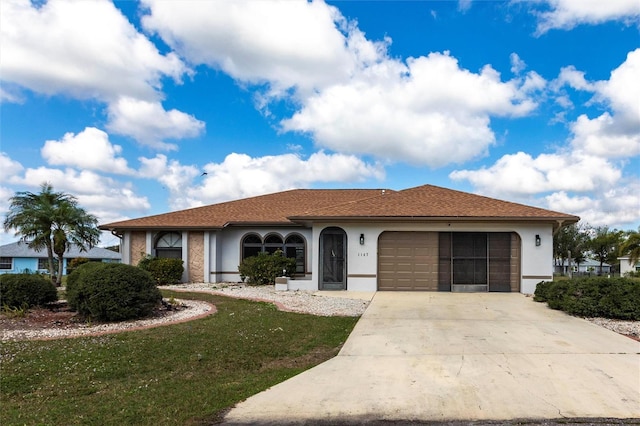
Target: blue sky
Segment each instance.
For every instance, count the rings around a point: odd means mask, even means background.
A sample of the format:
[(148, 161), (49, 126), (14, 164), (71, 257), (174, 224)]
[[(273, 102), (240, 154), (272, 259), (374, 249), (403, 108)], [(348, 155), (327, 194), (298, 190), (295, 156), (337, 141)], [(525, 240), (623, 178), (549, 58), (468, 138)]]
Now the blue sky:
[[(3, 0), (0, 4), (0, 211), (7, 211), (9, 197), (17, 191), (37, 191), (43, 181), (77, 197), (81, 205), (105, 223), (294, 188), (402, 188), (432, 184), (578, 215), (588, 224), (636, 230), (640, 224), (640, 5), (637, 0), (590, 2), (575, 0), (505, 1), (340, 1), (334, 2), (278, 1), (59, 1)], [(11, 233), (0, 233), (0, 244), (16, 240)], [(102, 244), (116, 244), (116, 237), (105, 237)]]

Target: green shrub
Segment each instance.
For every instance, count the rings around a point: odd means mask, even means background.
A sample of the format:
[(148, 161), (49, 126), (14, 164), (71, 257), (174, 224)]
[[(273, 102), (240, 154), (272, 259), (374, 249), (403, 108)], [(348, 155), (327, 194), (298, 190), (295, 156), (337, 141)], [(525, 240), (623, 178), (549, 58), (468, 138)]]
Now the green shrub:
[(255, 256), (244, 259), (238, 268), (242, 281), (255, 285), (263, 285), (275, 283), (275, 278), (283, 275), (283, 270), (285, 276), (291, 276), (295, 270), (296, 263), (294, 258), (286, 258), (281, 250), (278, 250), (272, 254), (262, 252)]
[(42, 306), (57, 301), (57, 290), (54, 284), (46, 277), (40, 274), (4, 274), (0, 276), (0, 306), (5, 306), (9, 308), (20, 308), (38, 306)]
[(184, 272), (183, 262), (181, 259), (161, 258), (146, 256), (138, 262), (138, 267), (149, 273), (157, 285), (164, 285), (177, 284), (181, 282), (183, 272)]
[(71, 275), (71, 295), (68, 294), (68, 301), (71, 308), (78, 311), (82, 315), (98, 321), (120, 321), (141, 318), (149, 315), (160, 302), (162, 298), (160, 293), (150, 275), (141, 269), (133, 266), (117, 263), (102, 263), (92, 262), (81, 266)]
[(79, 283), (82, 275), (94, 269), (98, 269), (102, 267), (102, 262), (88, 262), (80, 265), (76, 268), (67, 276), (65, 294), (68, 305), (74, 310), (78, 310), (79, 299), (81, 298), (80, 291), (81, 286)]
[(73, 271), (81, 265), (85, 264), (92, 261), (90, 259), (82, 257), (77, 257), (79, 258), (74, 258), (69, 261), (67, 265), (67, 269), (66, 271), (67, 275), (71, 274)]
[(536, 288), (534, 294), (534, 300), (538, 302), (545, 302), (547, 301), (547, 297), (548, 291), (550, 287), (553, 283), (552, 281), (544, 282), (546, 281), (542, 281), (536, 285)]
[(640, 282), (627, 278), (588, 277), (562, 281), (544, 282), (537, 285), (534, 300), (548, 303), (549, 308), (562, 310), (572, 315), (586, 317), (602, 317), (629, 320), (640, 320)]

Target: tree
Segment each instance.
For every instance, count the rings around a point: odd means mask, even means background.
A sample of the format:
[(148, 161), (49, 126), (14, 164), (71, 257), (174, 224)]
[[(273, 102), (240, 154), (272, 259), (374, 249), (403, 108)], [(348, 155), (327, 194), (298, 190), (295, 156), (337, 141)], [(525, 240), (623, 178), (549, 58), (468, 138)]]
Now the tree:
[(556, 266), (564, 265), (571, 252), (571, 259), (578, 265), (585, 260), (585, 252), (588, 248), (588, 244), (590, 227), (581, 223), (577, 223), (561, 228), (554, 236), (554, 258), (556, 262)]
[(616, 259), (623, 233), (622, 231), (614, 230), (609, 230), (609, 227), (604, 226), (596, 228), (594, 236), (589, 242), (589, 247), (596, 260), (600, 262), (599, 274), (601, 274), (603, 265), (604, 262), (614, 263)]
[(3, 223), (5, 231), (15, 230), (15, 236), (20, 236), (20, 241), (26, 243), (28, 247), (39, 251), (46, 248), (49, 267), (49, 273), (52, 278), (54, 271), (54, 251), (58, 257), (59, 263), (56, 283), (60, 285), (62, 276), (63, 258), (59, 253), (62, 247), (67, 248), (71, 242), (77, 244), (82, 252), (98, 243), (100, 233), (97, 227), (97, 219), (78, 206), (76, 198), (69, 194), (54, 191), (52, 185), (48, 183), (42, 183), (40, 193), (33, 193), (25, 191), (17, 192), (10, 200), (9, 211)]
[(53, 250), (58, 259), (58, 264), (57, 285), (61, 284), (64, 254), (72, 244), (77, 246), (83, 251), (98, 244), (100, 237), (100, 232), (97, 228), (97, 218), (78, 206), (75, 198), (71, 201), (65, 201), (60, 204), (54, 215), (52, 237), (53, 235)]
[(626, 240), (624, 240), (620, 246), (619, 255), (624, 256), (629, 255), (629, 264), (633, 265), (639, 261), (640, 261), (640, 226), (637, 231), (630, 231), (627, 233)]

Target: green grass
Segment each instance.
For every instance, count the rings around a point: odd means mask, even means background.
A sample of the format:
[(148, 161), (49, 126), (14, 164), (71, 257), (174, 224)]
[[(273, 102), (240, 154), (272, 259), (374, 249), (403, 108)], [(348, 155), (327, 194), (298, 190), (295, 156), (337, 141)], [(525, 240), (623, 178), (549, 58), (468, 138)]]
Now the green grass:
[(244, 399), (334, 356), (356, 323), (357, 318), (321, 317), (277, 311), (274, 305), (203, 294), (162, 292), (165, 297), (191, 298), (210, 301), (216, 304), (218, 312), (204, 319), (152, 329), (101, 336), (47, 341), (4, 342), (0, 350), (0, 425), (66, 424), (105, 425), (139, 424), (144, 425), (206, 424), (214, 422), (224, 410)]

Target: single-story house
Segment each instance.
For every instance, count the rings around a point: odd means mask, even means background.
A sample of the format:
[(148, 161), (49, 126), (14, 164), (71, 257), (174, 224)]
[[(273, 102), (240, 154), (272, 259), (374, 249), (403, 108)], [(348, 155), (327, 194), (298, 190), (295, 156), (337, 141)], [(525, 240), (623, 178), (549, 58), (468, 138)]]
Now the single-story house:
[(634, 272), (640, 272), (640, 262), (637, 262), (634, 264), (630, 262), (630, 258), (629, 256), (626, 256), (622, 257), (617, 258), (620, 262), (620, 272), (621, 276), (623, 276), (627, 273)]
[[(26, 243), (19, 242), (16, 242), (0, 246), (0, 274), (10, 273), (35, 272), (47, 272), (49, 268), (46, 250), (38, 251), (29, 248)], [(94, 247), (85, 251), (80, 251), (78, 246), (73, 245), (65, 252), (63, 268), (63, 275), (66, 275), (67, 267), (69, 263), (72, 259), (81, 257), (89, 259), (93, 261), (112, 262), (120, 262), (121, 258), (121, 254), (110, 250), (98, 247)]]
[[(577, 264), (572, 260), (571, 265), (572, 273), (583, 274), (594, 274), (592, 275), (601, 274), (610, 274), (612, 271), (612, 266), (606, 262), (602, 264), (602, 269), (600, 266), (600, 262), (596, 260), (592, 259), (584, 259), (581, 263)], [(568, 262), (566, 259), (561, 266), (560, 264), (555, 265), (555, 273), (568, 274)]]
[(553, 234), (563, 226), (577, 222), (580, 217), (429, 185), (399, 191), (380, 189), (322, 190), (308, 189), (293, 190), (101, 225), (101, 230), (108, 230), (121, 238), (122, 262), (136, 265), (144, 255), (181, 258), (185, 265), (184, 282), (239, 282), (238, 266), (243, 259), (263, 251), (270, 252), (280, 249), (297, 261), (296, 275), (288, 281), (288, 289), (371, 291), (382, 290), (425, 291), (508, 291), (532, 293), (539, 281), (553, 279)]

